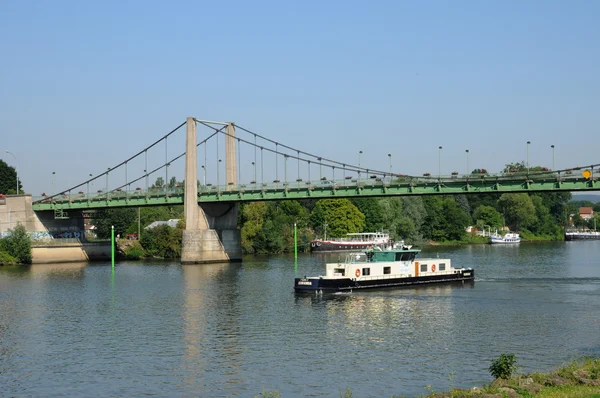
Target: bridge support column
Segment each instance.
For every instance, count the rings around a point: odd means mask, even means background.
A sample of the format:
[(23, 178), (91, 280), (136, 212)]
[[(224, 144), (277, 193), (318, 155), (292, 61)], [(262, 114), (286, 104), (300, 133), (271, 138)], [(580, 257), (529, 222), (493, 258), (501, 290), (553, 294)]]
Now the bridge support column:
[[(183, 232), (182, 251), (181, 263), (185, 264), (194, 263), (207, 263), (241, 261), (241, 237), (240, 232), (237, 228), (237, 218), (238, 208), (237, 204), (226, 204), (222, 203), (208, 204), (202, 207), (198, 206), (197, 169), (197, 146), (196, 121), (192, 118), (187, 118), (187, 125), (185, 186), (184, 203), (184, 212), (186, 219), (186, 228)], [(235, 159), (235, 152), (232, 158)]]

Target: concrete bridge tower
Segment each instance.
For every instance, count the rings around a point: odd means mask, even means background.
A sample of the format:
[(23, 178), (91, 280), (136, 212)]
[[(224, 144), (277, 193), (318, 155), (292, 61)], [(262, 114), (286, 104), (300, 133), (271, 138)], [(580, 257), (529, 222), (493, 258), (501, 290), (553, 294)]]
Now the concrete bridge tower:
[[(237, 228), (238, 203), (212, 203), (199, 206), (198, 202), (197, 169), (197, 141), (196, 122), (193, 117), (188, 117), (186, 132), (186, 155), (185, 178), (184, 209), (186, 224), (183, 234), (181, 263), (185, 264), (196, 263), (207, 263), (241, 261), (242, 257), (240, 232)], [(228, 123), (226, 130), (226, 181), (227, 187), (237, 184), (237, 173), (235, 128), (233, 123)]]

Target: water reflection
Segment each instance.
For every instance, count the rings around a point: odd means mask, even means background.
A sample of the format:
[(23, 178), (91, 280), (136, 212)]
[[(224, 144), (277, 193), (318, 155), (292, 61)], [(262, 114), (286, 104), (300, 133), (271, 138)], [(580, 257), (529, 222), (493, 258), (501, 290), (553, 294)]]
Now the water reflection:
[[(182, 266), (185, 287), (183, 316), (184, 320), (185, 360), (182, 366), (185, 371), (182, 380), (183, 386), (187, 392), (202, 395), (207, 394), (206, 385), (214, 382), (214, 367), (221, 369), (225, 389), (240, 382), (239, 376), (242, 351), (238, 339), (240, 332), (239, 327), (238, 288), (236, 283), (241, 264), (218, 263), (218, 264), (188, 265)], [(218, 356), (214, 355), (215, 351), (219, 352)]]

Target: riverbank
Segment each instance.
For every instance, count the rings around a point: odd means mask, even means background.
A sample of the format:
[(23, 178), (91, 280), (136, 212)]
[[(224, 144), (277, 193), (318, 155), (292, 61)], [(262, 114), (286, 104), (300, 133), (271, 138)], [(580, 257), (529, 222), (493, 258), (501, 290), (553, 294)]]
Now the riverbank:
[(489, 385), (481, 387), (474, 387), (469, 390), (452, 388), (449, 392), (438, 393), (434, 392), (424, 397), (432, 398), (485, 397), (491, 398), (496, 397), (500, 398), (505, 397), (515, 398), (520, 397), (538, 397), (542, 398), (567, 397), (593, 397), (600, 398), (600, 358), (587, 358), (575, 361), (570, 364), (549, 373), (535, 373), (517, 376), (506, 379), (496, 379)]
[[(474, 387), (468, 390), (455, 388), (451, 385), (451, 390), (447, 392), (438, 392), (432, 391), (431, 386), (424, 386), (430, 392), (425, 395), (419, 395), (420, 398), (451, 398), (474, 397), (497, 398), (517, 398), (521, 397), (556, 398), (562, 397), (577, 398), (600, 398), (600, 358), (587, 358), (575, 361), (570, 364), (549, 373), (535, 373), (517, 376), (506, 379), (498, 378), (489, 385), (481, 387)], [(282, 397), (281, 393), (275, 390), (271, 391), (263, 389), (255, 398), (268, 398)], [(340, 392), (340, 398), (353, 398), (352, 388), (348, 387), (345, 391)], [(395, 395), (391, 398), (405, 397), (405, 395)]]

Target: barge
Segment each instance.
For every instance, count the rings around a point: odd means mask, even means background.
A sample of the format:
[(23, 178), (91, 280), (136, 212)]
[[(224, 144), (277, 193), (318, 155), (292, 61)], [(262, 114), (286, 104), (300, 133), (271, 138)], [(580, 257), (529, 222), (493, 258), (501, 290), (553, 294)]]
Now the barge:
[(325, 293), (348, 292), (355, 290), (383, 288), (394, 288), (417, 285), (456, 282), (474, 282), (474, 270), (470, 268), (454, 268), (450, 259), (430, 258), (417, 259), (420, 249), (414, 249), (410, 246), (396, 244), (391, 247), (382, 248), (376, 247), (357, 253), (348, 253), (343, 262), (327, 263), (325, 275), (299, 278), (295, 278), (294, 289), (296, 293)]

